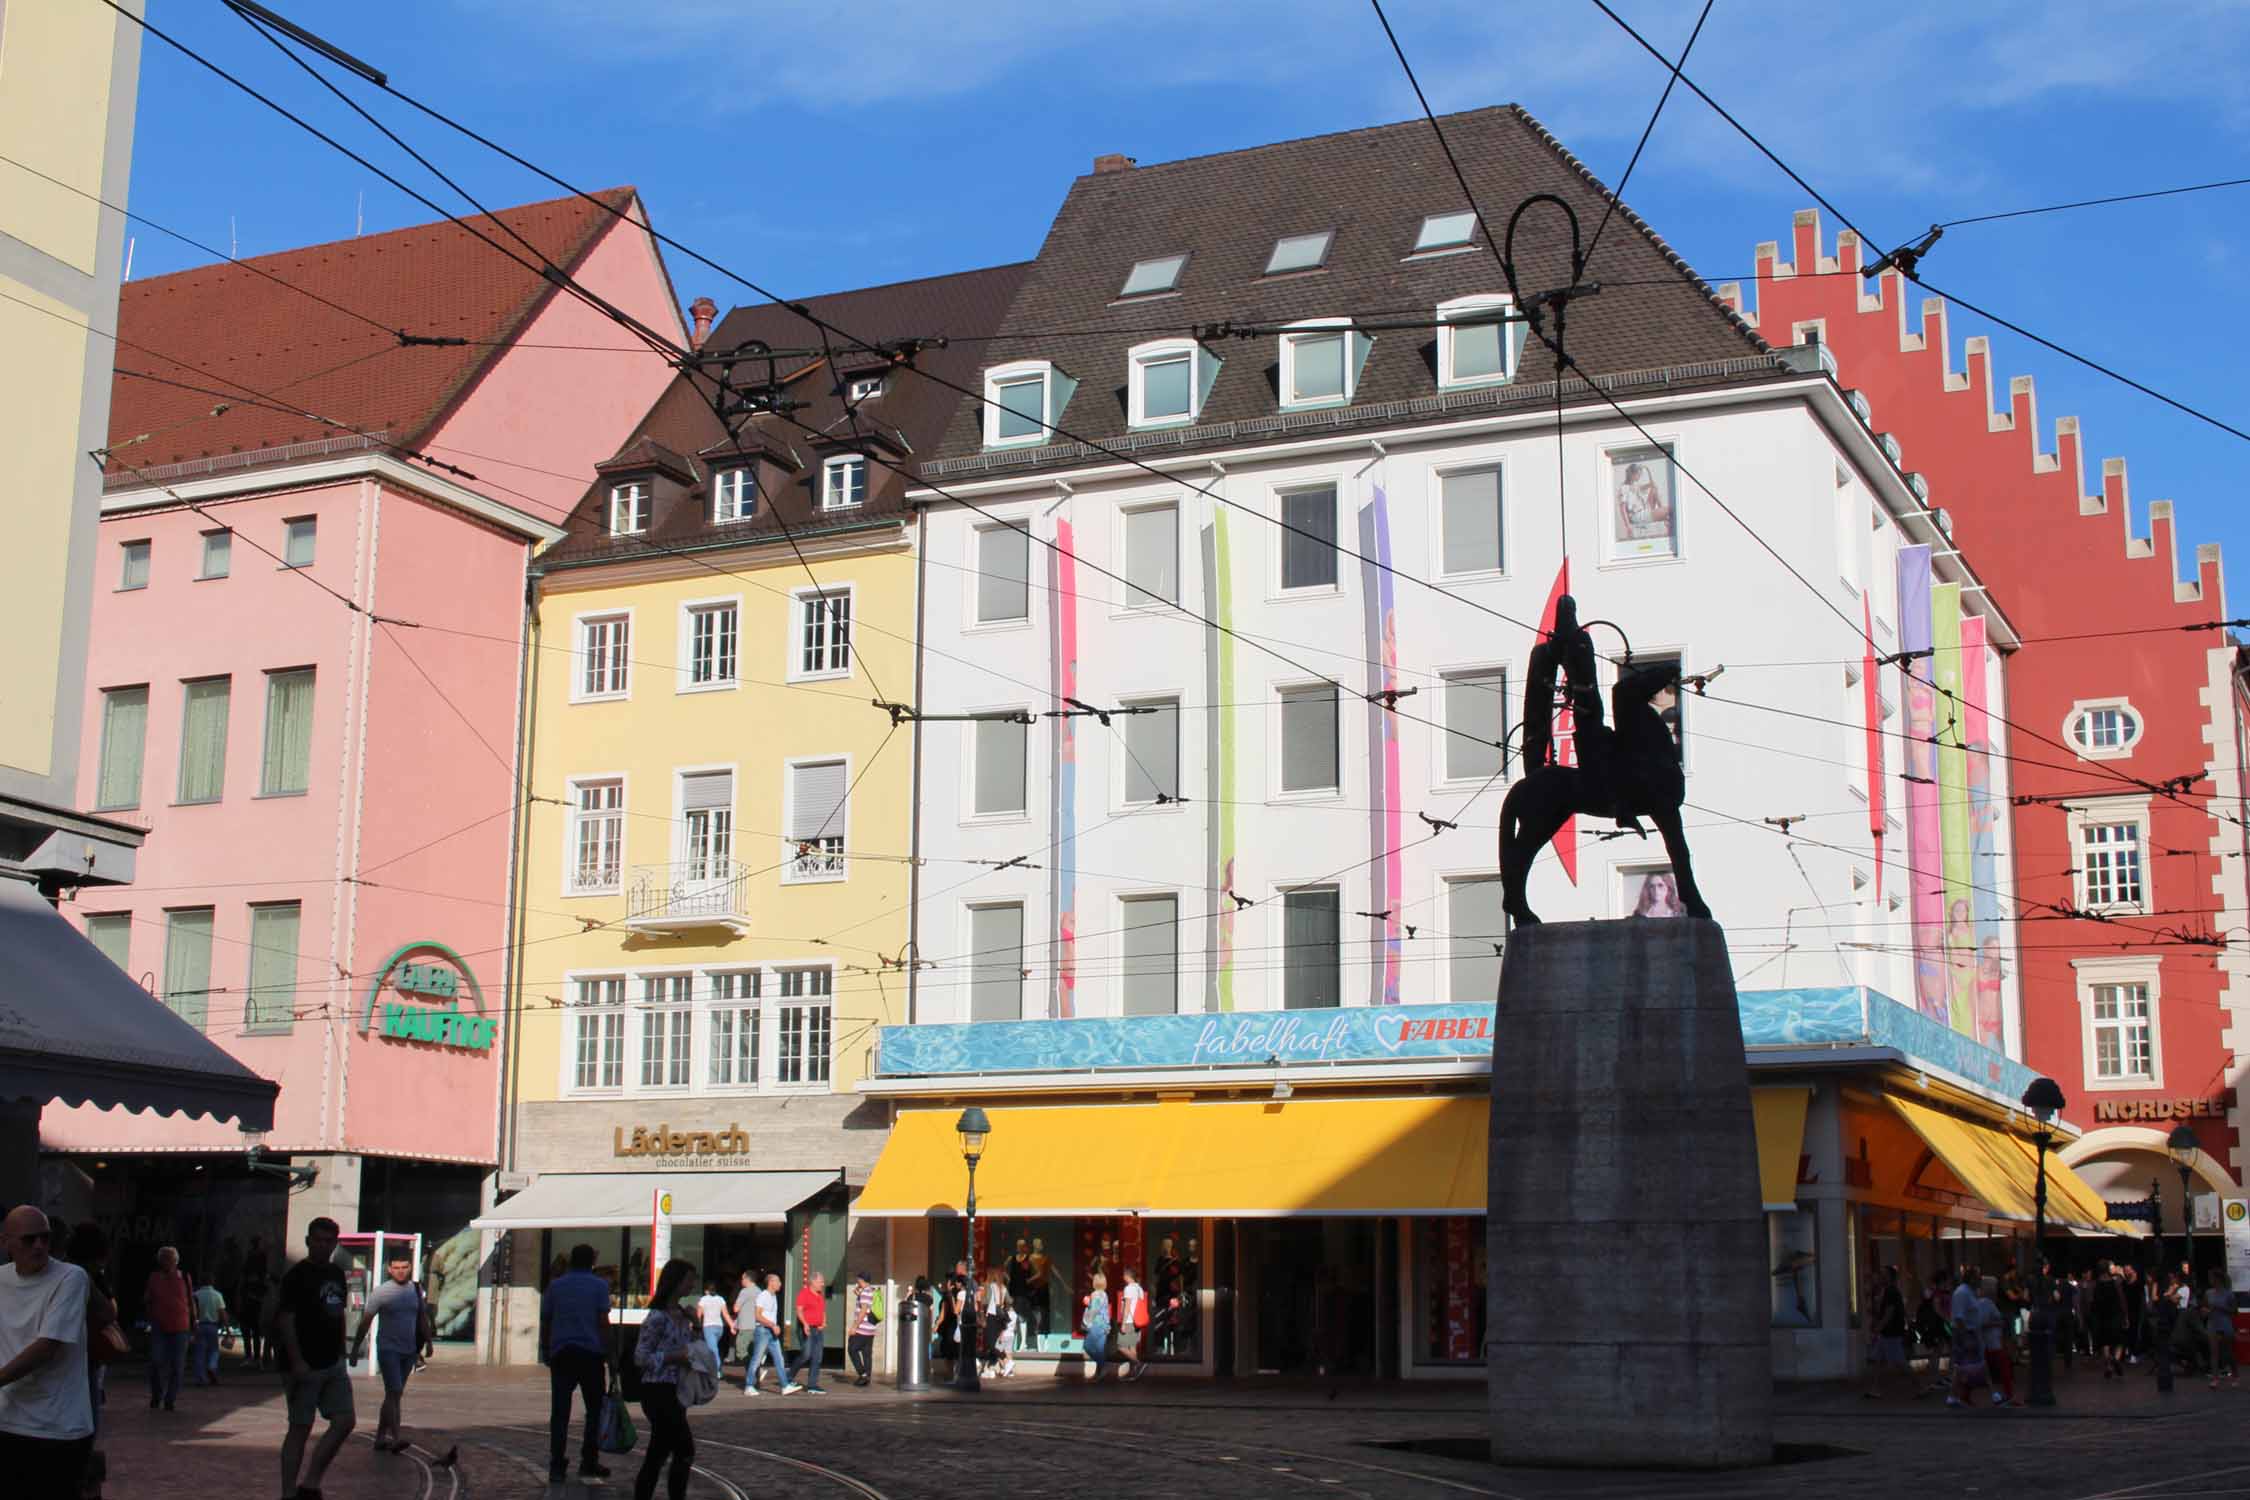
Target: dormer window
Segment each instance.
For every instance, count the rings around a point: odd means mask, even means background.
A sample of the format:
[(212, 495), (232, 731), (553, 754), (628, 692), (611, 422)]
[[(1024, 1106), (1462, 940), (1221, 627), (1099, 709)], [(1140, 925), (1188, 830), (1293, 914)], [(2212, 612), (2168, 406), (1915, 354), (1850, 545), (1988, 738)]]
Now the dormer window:
[(1139, 261), (1133, 266), (1119, 294), (1120, 299), (1175, 290), (1186, 256), (1182, 254)]
[(753, 470), (748, 466), (720, 469), (715, 476), (713, 490), (713, 523), (721, 524), (751, 520), (754, 511), (756, 491)]
[(1198, 421), (1204, 403), (1217, 376), (1221, 360), (1193, 340), (1179, 339), (1140, 344), (1129, 352), (1129, 422), (1135, 428), (1183, 425)]
[(639, 534), (648, 531), (650, 519), (650, 487), (644, 482), (613, 484), (610, 495), (609, 534), (613, 536)]
[(1078, 383), (1047, 361), (1025, 361), (985, 371), (984, 441), (987, 447), (1035, 446), (1047, 441)]
[(885, 380), (883, 376), (878, 375), (858, 378), (851, 381), (847, 390), (847, 401), (855, 405), (861, 402), (879, 397), (884, 394)]
[(1313, 407), (1350, 404), (1360, 375), (1373, 339), (1352, 329), (1347, 318), (1313, 319), (1294, 325), (1280, 336), (1280, 391), (1283, 408)]
[(1267, 276), (1320, 268), (1324, 263), (1333, 238), (1333, 230), (1283, 237), (1275, 245), (1264, 272)]
[(1472, 242), (1477, 220), (1473, 211), (1429, 215), (1424, 219), (1413, 247), (1413, 252), (1418, 253), (1469, 246)]
[(1503, 295), (1480, 295), (1453, 300), (1438, 306), (1438, 381), (1441, 389), (1501, 384), (1514, 377), (1521, 346), (1521, 325), (1499, 320), (1513, 309), (1511, 300)]
[(828, 458), (822, 466), (821, 509), (831, 511), (857, 507), (865, 501), (868, 481), (868, 461), (863, 455), (849, 454)]

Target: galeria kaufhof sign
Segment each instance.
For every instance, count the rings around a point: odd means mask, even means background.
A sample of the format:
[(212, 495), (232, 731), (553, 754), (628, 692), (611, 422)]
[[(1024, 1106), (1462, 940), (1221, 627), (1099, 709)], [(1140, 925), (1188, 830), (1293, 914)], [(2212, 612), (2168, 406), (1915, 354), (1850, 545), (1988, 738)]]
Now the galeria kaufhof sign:
[[(401, 946), (380, 968), (366, 995), (360, 1031), (396, 1041), (432, 1045), (452, 1051), (487, 1052), (495, 1045), (499, 1021), (488, 1013), (480, 986), (463, 957), (439, 942), (421, 941)], [(462, 1010), (464, 991), (474, 1012)]]

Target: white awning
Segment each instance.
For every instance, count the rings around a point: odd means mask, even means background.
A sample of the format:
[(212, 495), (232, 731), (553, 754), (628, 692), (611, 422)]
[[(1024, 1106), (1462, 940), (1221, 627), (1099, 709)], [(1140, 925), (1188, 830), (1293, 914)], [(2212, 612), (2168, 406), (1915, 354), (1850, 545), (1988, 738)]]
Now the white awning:
[(815, 1170), (541, 1174), (530, 1186), (471, 1222), (472, 1229), (489, 1230), (627, 1227), (652, 1223), (659, 1191), (671, 1194), (670, 1222), (677, 1225), (716, 1224), (782, 1224), (788, 1211), (841, 1179), (841, 1169)]

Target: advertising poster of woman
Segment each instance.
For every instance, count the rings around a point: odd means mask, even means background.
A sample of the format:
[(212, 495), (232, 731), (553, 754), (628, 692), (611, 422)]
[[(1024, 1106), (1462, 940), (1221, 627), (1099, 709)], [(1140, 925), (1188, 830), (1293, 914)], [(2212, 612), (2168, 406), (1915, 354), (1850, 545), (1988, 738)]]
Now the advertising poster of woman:
[(1627, 916), (1637, 918), (1678, 918), (1686, 914), (1678, 896), (1676, 883), (1669, 866), (1620, 871), (1623, 888), (1623, 905)]
[(1612, 562), (1673, 557), (1679, 553), (1674, 465), (1668, 452), (1657, 448), (1640, 448), (1609, 454), (1611, 530), (1610, 558)]

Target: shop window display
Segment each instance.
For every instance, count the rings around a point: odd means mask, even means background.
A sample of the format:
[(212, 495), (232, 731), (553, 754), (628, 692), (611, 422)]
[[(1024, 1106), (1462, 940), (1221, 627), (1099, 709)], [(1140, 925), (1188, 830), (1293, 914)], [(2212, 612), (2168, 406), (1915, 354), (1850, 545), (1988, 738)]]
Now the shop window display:
[(1482, 1364), (1487, 1322), (1486, 1219), (1458, 1216), (1413, 1221), (1415, 1361), (1422, 1364)]
[[(1131, 1266), (1149, 1292), (1151, 1325), (1141, 1347), (1144, 1359), (1196, 1361), (1202, 1353), (1198, 1298), (1201, 1282), (1201, 1220), (1143, 1220), (1129, 1216), (1067, 1219), (1001, 1217), (977, 1219), (974, 1271), (979, 1284), (995, 1268), (1006, 1280), (1012, 1306), (1022, 1323), (1017, 1350), (1019, 1356), (1057, 1356), (1082, 1352), (1085, 1321), (1083, 1302), (1096, 1270), (1104, 1274), (1113, 1327), (1119, 1314), (1123, 1271)], [(941, 1281), (962, 1257), (963, 1226), (960, 1220), (937, 1223), (931, 1238), (931, 1278)]]

